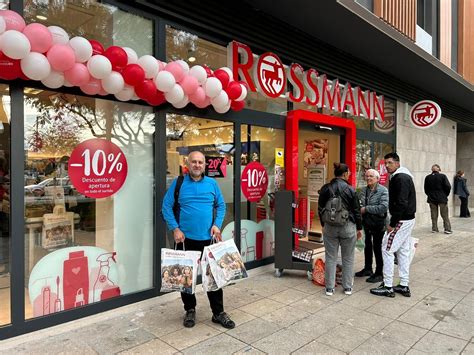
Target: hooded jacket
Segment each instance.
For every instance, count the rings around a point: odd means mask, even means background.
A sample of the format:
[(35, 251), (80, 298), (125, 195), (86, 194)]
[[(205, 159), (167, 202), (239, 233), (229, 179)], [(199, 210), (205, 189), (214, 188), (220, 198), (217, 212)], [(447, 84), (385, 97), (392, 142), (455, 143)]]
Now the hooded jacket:
[(390, 176), (389, 191), (389, 211), (391, 215), (390, 225), (393, 229), (400, 220), (410, 220), (415, 218), (416, 206), (416, 194), (412, 175), (406, 167), (400, 167)]
[(424, 190), (427, 197), (427, 202), (435, 204), (446, 204), (448, 201), (448, 196), (451, 190), (451, 186), (446, 176), (447, 175), (442, 174), (437, 171), (433, 171), (430, 175), (426, 176), (424, 183)]

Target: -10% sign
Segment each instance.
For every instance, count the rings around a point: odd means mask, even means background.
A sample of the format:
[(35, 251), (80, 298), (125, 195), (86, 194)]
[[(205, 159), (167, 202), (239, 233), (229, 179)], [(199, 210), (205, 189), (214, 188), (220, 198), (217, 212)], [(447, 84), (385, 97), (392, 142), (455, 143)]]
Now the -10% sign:
[(68, 168), (70, 180), (77, 191), (86, 196), (93, 198), (102, 198), (110, 196), (116, 193), (122, 186), (127, 176), (128, 167), (126, 159), (124, 154), (118, 146), (109, 141), (101, 139), (90, 139), (79, 144), (73, 151), (69, 160)]
[(252, 162), (244, 168), (242, 173), (241, 180), (241, 185), (242, 191), (247, 200), (251, 202), (257, 202), (261, 200), (265, 194), (268, 186), (268, 176), (267, 172), (265, 168), (261, 163), (257, 162)]

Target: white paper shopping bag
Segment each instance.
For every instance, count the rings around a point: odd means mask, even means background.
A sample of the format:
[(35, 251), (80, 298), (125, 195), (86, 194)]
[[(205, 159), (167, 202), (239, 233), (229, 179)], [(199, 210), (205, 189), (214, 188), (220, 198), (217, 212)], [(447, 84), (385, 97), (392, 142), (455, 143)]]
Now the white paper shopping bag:
[(178, 291), (190, 294), (194, 294), (198, 270), (198, 262), (201, 255), (201, 251), (184, 251), (164, 248), (161, 252), (161, 276), (162, 280), (161, 285), (161, 292), (167, 292)]

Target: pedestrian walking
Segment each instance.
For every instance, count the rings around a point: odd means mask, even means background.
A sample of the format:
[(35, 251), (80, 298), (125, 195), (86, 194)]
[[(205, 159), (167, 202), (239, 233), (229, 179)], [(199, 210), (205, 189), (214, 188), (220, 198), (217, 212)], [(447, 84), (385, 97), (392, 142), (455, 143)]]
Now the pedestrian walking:
[[(361, 205), (362, 224), (364, 229), (365, 237), (365, 244), (364, 251), (365, 261), (364, 268), (360, 271), (355, 273), (355, 277), (362, 277), (369, 276), (366, 281), (372, 283), (383, 282), (383, 268), (382, 245), (382, 241), (386, 227), (386, 222), (389, 199), (387, 188), (379, 184), (380, 175), (378, 171), (374, 169), (368, 169), (365, 174), (367, 186), (362, 188), (359, 194), (359, 198)], [(372, 268), (373, 256), (375, 256), (376, 267), (374, 273)]]
[(334, 163), (334, 172), (335, 178), (329, 183), (324, 185), (320, 191), (318, 211), (323, 229), (323, 234), (325, 250), (325, 279), (326, 295), (332, 296), (334, 292), (336, 272), (336, 264), (339, 248), (341, 248), (342, 262), (342, 286), (346, 295), (352, 295), (354, 256), (356, 239), (362, 239), (362, 225), (360, 213), (360, 206), (358, 198), (353, 187), (349, 185), (348, 180), (350, 173), (348, 166), (342, 163)]
[[(204, 247), (210, 245), (213, 237), (221, 239), (221, 227), (224, 219), (226, 208), (223, 196), (218, 185), (214, 179), (204, 176), (205, 166), (205, 157), (201, 152), (195, 151), (189, 154), (187, 161), (188, 172), (185, 176), (179, 189), (178, 200), (178, 208), (175, 207), (175, 191), (178, 179), (173, 181), (163, 200), (162, 210), (163, 216), (167, 223), (169, 230), (173, 231), (176, 249), (203, 251)], [(235, 324), (224, 311), (223, 296), (223, 290), (207, 292), (207, 294), (212, 312), (212, 322), (221, 324), (225, 328), (234, 328)], [(186, 313), (183, 322), (184, 327), (194, 327), (196, 317), (196, 295), (182, 292), (181, 296)]]
[[(373, 294), (379, 296), (395, 297), (395, 291), (406, 297), (411, 297), (409, 285), (410, 249), (411, 245), (410, 240), (412, 231), (415, 224), (416, 200), (416, 194), (412, 175), (407, 168), (400, 166), (400, 159), (397, 153), (393, 152), (384, 156), (387, 171), (391, 174), (389, 184), (389, 210), (391, 217), (382, 241), (383, 269), (383, 282), (379, 287), (369, 290)], [(394, 254), (397, 252), (400, 281), (399, 285), (393, 287), (394, 265)]]
[(444, 232), (446, 234), (452, 234), (451, 224), (449, 218), (448, 208), (447, 204), (449, 195), (451, 190), (451, 186), (445, 174), (440, 173), (441, 169), (438, 164), (434, 164), (431, 168), (432, 173), (425, 177), (424, 184), (424, 191), (427, 196), (427, 201), (429, 204), (431, 212), (432, 229), (432, 233), (439, 232), (438, 227), (438, 209), (443, 220)]
[(464, 175), (464, 171), (459, 170), (455, 176), (454, 185), (454, 194), (458, 196), (461, 202), (460, 213), (460, 218), (467, 218), (471, 217), (470, 212), (468, 208), (468, 198), (470, 194), (467, 185), (467, 181)]

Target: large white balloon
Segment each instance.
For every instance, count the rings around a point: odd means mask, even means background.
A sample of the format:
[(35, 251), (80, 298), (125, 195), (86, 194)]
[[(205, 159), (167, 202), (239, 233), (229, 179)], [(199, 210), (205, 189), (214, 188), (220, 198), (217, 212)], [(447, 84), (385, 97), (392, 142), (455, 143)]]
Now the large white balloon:
[(68, 87), (73, 87), (74, 85), (70, 83), (67, 79), (64, 79), (64, 83), (63, 86)]
[(31, 49), (30, 43), (27, 37), (22, 33), (15, 30), (8, 30), (2, 34), (2, 50), (4, 54), (13, 59), (22, 59), (26, 57), (30, 53)]
[(111, 94), (116, 94), (123, 90), (124, 88), (125, 83), (123, 78), (121, 74), (117, 72), (113, 71), (112, 71), (110, 75), (104, 79), (102, 81), (102, 86), (104, 90)]
[(180, 109), (185, 107), (189, 102), (189, 97), (186, 95), (184, 95), (184, 97), (180, 102), (173, 104), (174, 107)]
[(44, 79), (41, 82), (47, 87), (52, 89), (56, 89), (59, 88), (64, 85), (65, 80), (63, 72), (51, 71), (49, 75)]
[(137, 53), (131, 48), (127, 47), (122, 47), (125, 51), (127, 54), (128, 59), (127, 64), (133, 64), (137, 63), (138, 59)]
[(92, 46), (88, 40), (82, 37), (73, 37), (69, 42), (69, 44), (74, 51), (76, 60), (76, 62), (83, 63), (87, 61), (91, 58), (93, 51), (93, 50)]
[(157, 89), (163, 92), (167, 92), (171, 90), (172, 90), (176, 83), (176, 81), (174, 77), (170, 72), (164, 71), (160, 71), (156, 77), (155, 76), (154, 82)]
[(216, 112), (220, 113), (222, 114), (227, 112), (228, 110), (229, 112), (230, 106), (230, 100), (229, 103), (227, 105), (220, 107), (222, 106), (213, 106)]
[(52, 35), (53, 40), (53, 44), (67, 44), (69, 41), (69, 36), (67, 32), (65, 30), (58, 26), (48, 26), (48, 29)]
[(184, 99), (184, 92), (182, 88), (179, 84), (175, 84), (171, 90), (165, 93), (165, 97), (168, 102), (172, 104), (176, 104)]
[(153, 56), (149, 55), (144, 55), (138, 59), (137, 64), (138, 64), (144, 69), (145, 73), (145, 77), (149, 79), (154, 78), (156, 77), (159, 71), (159, 66), (157, 61)]
[(0, 18), (0, 34), (4, 33), (6, 29), (6, 23), (3, 17), (1, 15)]
[(111, 63), (107, 57), (100, 55), (93, 55), (87, 63), (87, 67), (90, 73), (94, 78), (99, 79), (104, 79), (110, 75), (112, 71), (112, 67)]
[(222, 86), (221, 81), (214, 77), (211, 77), (206, 80), (205, 87), (205, 91), (206, 95), (212, 99), (213, 98), (214, 98), (221, 93), (222, 90)]
[(128, 101), (132, 99), (134, 97), (135, 93), (134, 89), (133, 87), (128, 85), (124, 85), (124, 87), (121, 91), (116, 94), (115, 95), (116, 98), (121, 101)]
[(225, 106), (229, 103), (229, 99), (227, 93), (223, 90), (222, 90), (219, 95), (218, 95), (212, 99), (211, 100), (211, 104), (215, 107), (223, 107)]
[(207, 79), (207, 75), (206, 70), (201, 66), (198, 65), (194, 66), (190, 69), (189, 74), (190, 75), (194, 77), (198, 80), (199, 84), (203, 85), (206, 81)]
[(44, 80), (50, 75), (51, 71), (51, 67), (49, 62), (47, 58), (42, 54), (35, 52), (30, 52), (25, 58), (21, 60), (20, 65), (21, 63), (21, 68), (24, 74), (29, 78), (33, 80)]

